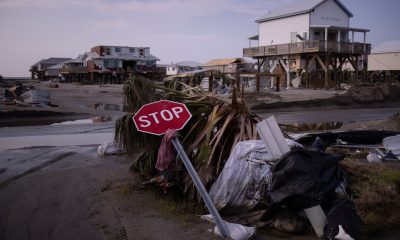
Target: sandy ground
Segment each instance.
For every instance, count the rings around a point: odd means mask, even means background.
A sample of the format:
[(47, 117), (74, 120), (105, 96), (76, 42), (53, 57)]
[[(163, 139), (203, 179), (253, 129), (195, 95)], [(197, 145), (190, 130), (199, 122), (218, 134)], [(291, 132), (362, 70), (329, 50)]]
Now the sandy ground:
[[(86, 86), (70, 84), (60, 84), (60, 88), (48, 88), (47, 83), (32, 83), (36, 88), (51, 91), (51, 102), (58, 107), (21, 106), (0, 104), (0, 142), (3, 146), (0, 151), (0, 239), (218, 239), (206, 231), (212, 226), (198, 218), (194, 213), (177, 211), (165, 198), (150, 191), (139, 188), (141, 179), (129, 170), (129, 161), (124, 156), (110, 157), (101, 157), (96, 154), (97, 144), (103, 143), (103, 139), (98, 138), (89, 145), (77, 141), (90, 134), (113, 134), (113, 121), (122, 115), (122, 85)], [(256, 95), (251, 103), (264, 102), (288, 102), (328, 98), (341, 92), (320, 90), (284, 90), (278, 93), (268, 92)], [(373, 121), (345, 124), (342, 129), (371, 128), (379, 129), (383, 126), (393, 126), (390, 130), (399, 129), (398, 124), (381, 120), (382, 122)], [(272, 236), (271, 233), (261, 231), (257, 239), (317, 239), (312, 234), (301, 236), (284, 235)], [(84, 124), (50, 125), (46, 124), (79, 119), (99, 119), (98, 117), (109, 117), (106, 122), (93, 122)], [(38, 140), (37, 135), (43, 136), (76, 137), (71, 143), (58, 143), (48, 137), (43, 137), (45, 143), (32, 147)], [(18, 141), (22, 138), (30, 139), (26, 144), (13, 149), (6, 147), (5, 141), (12, 145), (12, 141)], [(46, 114), (39, 118), (31, 110), (56, 112), (56, 115)], [(38, 124), (42, 126), (29, 126)]]
[(167, 204), (149, 191), (138, 188), (140, 180), (136, 175), (129, 170), (129, 162), (123, 157), (98, 157), (96, 151), (97, 146), (72, 146), (68, 147), (48, 147), (8, 150), (6, 158), (4, 153), (0, 159), (3, 167), (8, 160), (5, 174), (0, 174), (0, 239), (180, 239), (210, 239), (214, 237), (206, 232), (210, 226), (193, 215), (186, 215), (181, 219), (180, 215), (168, 211)]

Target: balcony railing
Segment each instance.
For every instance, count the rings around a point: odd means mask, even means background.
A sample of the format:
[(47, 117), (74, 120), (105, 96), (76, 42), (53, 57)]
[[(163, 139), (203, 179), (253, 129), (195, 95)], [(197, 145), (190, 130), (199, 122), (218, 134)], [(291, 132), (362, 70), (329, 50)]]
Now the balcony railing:
[(348, 42), (344, 42), (324, 41), (317, 40), (313, 41), (308, 41), (293, 43), (274, 45), (255, 47), (247, 48), (243, 49), (243, 57), (259, 57), (270, 56), (283, 55), (304, 53), (321, 52), (345, 53), (362, 55), (363, 54), (369, 54), (371, 49), (371, 45), (355, 42), (354, 43)]
[(60, 73), (68, 74), (73, 73), (86, 73), (87, 71), (87, 67), (81, 66), (77, 67), (77, 66), (70, 67), (72, 66), (67, 66), (69, 67), (63, 67), (60, 69)]

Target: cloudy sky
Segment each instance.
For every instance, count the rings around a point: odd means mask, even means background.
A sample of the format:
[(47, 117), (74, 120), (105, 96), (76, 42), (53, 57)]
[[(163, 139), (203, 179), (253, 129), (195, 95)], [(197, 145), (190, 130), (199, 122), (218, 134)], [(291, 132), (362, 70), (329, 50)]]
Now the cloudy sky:
[[(168, 63), (189, 60), (204, 62), (214, 58), (220, 58), (241, 56), (243, 48), (248, 46), (248, 37), (257, 33), (258, 29), (254, 20), (265, 14), (269, 10), (298, 0), (0, 0), (0, 75), (7, 76), (29, 76), (29, 66), (42, 58), (55, 57), (75, 57), (79, 54), (90, 50), (91, 47), (99, 45), (150, 46), (152, 54), (161, 59), (160, 63)], [(398, 25), (400, 21), (400, 0), (341, 0), (354, 15), (350, 22), (351, 27), (367, 28), (372, 30), (367, 35), (367, 40), (374, 46), (388, 40), (400, 40), (400, 31)]]

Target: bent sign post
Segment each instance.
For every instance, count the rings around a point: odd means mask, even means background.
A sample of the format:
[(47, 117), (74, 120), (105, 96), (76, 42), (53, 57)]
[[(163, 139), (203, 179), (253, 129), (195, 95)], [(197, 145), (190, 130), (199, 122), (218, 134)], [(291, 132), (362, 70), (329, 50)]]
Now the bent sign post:
[[(137, 113), (133, 116), (133, 120), (138, 131), (156, 135), (162, 135), (169, 129), (173, 129), (178, 130), (182, 129), (191, 118), (191, 114), (185, 105), (181, 103), (165, 100), (151, 103), (142, 106)], [(209, 211), (212, 215), (221, 234), (225, 238), (231, 238), (222, 219), (209, 196), (197, 173), (194, 168), (184, 150), (178, 138), (175, 136), (172, 140), (173, 145), (178, 155), (184, 164), (190, 175), (197, 189), (201, 195)]]

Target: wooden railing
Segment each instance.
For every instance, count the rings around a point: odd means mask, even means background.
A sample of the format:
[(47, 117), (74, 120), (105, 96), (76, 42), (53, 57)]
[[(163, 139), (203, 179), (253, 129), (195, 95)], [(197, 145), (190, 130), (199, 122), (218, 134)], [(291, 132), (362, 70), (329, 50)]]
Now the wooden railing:
[(353, 43), (349, 42), (345, 42), (323, 41), (316, 40), (314, 41), (308, 41), (293, 43), (274, 45), (255, 47), (247, 48), (243, 49), (243, 57), (259, 57), (268, 56), (283, 55), (303, 53), (318, 52), (348, 53), (357, 54), (369, 54), (371, 49), (371, 44), (365, 44), (365, 51), (364, 48), (364, 44), (355, 42)]
[(87, 71), (87, 67), (81, 66), (77, 67), (79, 66), (71, 66), (73, 67), (69, 66), (65, 66), (60, 69), (60, 73), (68, 74), (71, 73), (86, 73)]

